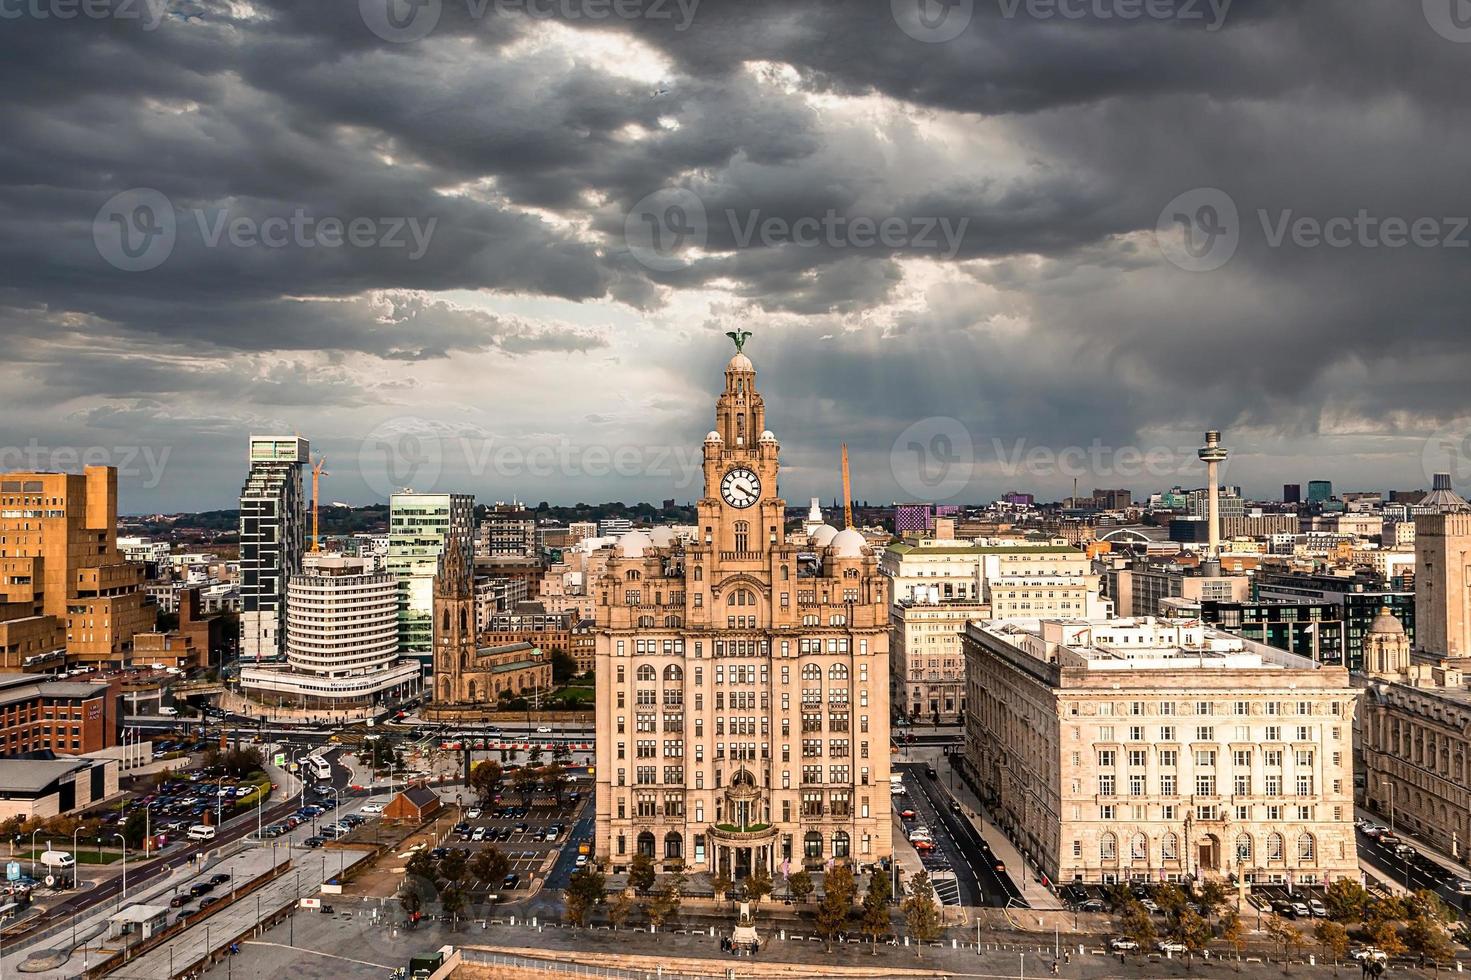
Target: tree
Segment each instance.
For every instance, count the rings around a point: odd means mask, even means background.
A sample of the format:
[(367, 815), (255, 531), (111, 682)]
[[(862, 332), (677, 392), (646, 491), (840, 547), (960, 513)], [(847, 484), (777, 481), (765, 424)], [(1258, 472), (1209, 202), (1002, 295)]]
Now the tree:
[(557, 803), (561, 804), (562, 794), (567, 785), (567, 778), (564, 768), (558, 763), (554, 762), (543, 769), (542, 774), (544, 785), (553, 795)]
[(1271, 915), (1266, 918), (1265, 929), (1269, 942), (1281, 949), (1284, 960), (1284, 973), (1290, 972), (1290, 964), (1293, 956), (1300, 952), (1305, 943), (1303, 935), (1291, 924), (1277, 915)]
[(1356, 880), (1344, 877), (1333, 881), (1326, 890), (1324, 903), (1331, 918), (1340, 923), (1358, 922), (1363, 921), (1371, 901), (1371, 894)]
[(467, 901), (466, 894), (457, 880), (451, 880), (444, 885), (440, 892), (441, 907), (446, 915), (451, 917), (452, 928), (457, 927), (457, 921), (460, 914), (464, 909)]
[(728, 898), (733, 894), (734, 885), (728, 873), (722, 867), (715, 875), (712, 880), (712, 886), (717, 896)]
[(434, 881), (437, 871), (436, 863), (427, 848), (415, 852), (410, 858), (405, 869), (408, 876)]
[(564, 650), (553, 650), (551, 657), (553, 683), (559, 685), (564, 684), (577, 674), (577, 664), (575, 659)]
[(1400, 937), (1398, 927), (1394, 921), (1386, 920), (1378, 923), (1369, 931), (1371, 943), (1390, 957), (1402, 955), (1409, 949)]
[(754, 906), (772, 892), (773, 884), (770, 874), (764, 866), (758, 865), (749, 876), (745, 878), (742, 884), (742, 898)]
[(1166, 917), (1167, 921), (1172, 921), (1176, 919), (1186, 910), (1189, 899), (1183, 890), (1176, 884), (1169, 883), (1160, 886), (1154, 890), (1154, 900)]
[(438, 876), (448, 882), (458, 883), (464, 878), (467, 870), (467, 852), (459, 849), (451, 849), (439, 861), (437, 867)]
[(1131, 899), (1119, 915), (1119, 931), (1122, 936), (1135, 942), (1141, 953), (1152, 948), (1156, 939), (1156, 930), (1150, 914), (1139, 901)]
[(554, 746), (552, 756), (554, 761), (565, 767), (572, 761), (572, 751), (569, 743), (565, 742), (559, 742)]
[(422, 897), (419, 891), (414, 885), (413, 879), (406, 877), (397, 894), (398, 901), (406, 917), (411, 921), (416, 921), (423, 909)]
[(141, 808), (131, 813), (124, 823), (121, 832), (125, 840), (130, 848), (137, 848), (141, 846), (148, 828), (147, 826), (148, 818)]
[(587, 865), (572, 875), (564, 895), (564, 905), (567, 917), (574, 924), (580, 927), (586, 925), (589, 914), (603, 900), (605, 880), (603, 874), (595, 870), (591, 865)]
[(845, 928), (851, 911), (853, 895), (856, 889), (852, 872), (846, 864), (836, 863), (824, 877), (824, 894), (817, 911), (816, 922), (817, 932), (825, 941), (827, 951), (831, 951), (833, 942)]
[(615, 931), (626, 922), (631, 915), (635, 905), (634, 899), (631, 893), (626, 889), (619, 892), (609, 907), (608, 913), (609, 923)]
[(927, 872), (921, 871), (912, 878), (910, 884), (910, 895), (905, 900), (902, 907), (908, 934), (917, 944), (917, 956), (922, 955), (923, 946), (940, 938), (944, 929), (941, 911), (935, 897)]
[(1184, 945), (1187, 958), (1187, 969), (1192, 968), (1194, 957), (1202, 953), (1207, 947), (1212, 937), (1212, 929), (1203, 916), (1186, 907), (1173, 922), (1172, 933), (1179, 942)]
[(1220, 909), (1224, 907), (1229, 898), (1226, 886), (1218, 879), (1212, 878), (1205, 881), (1200, 889), (1198, 899), (1202, 915), (1208, 923), (1213, 920)]
[(540, 765), (544, 754), (544, 750), (541, 744), (537, 743), (532, 745), (528, 753), (528, 766), (534, 768)]
[(877, 944), (879, 936), (886, 934), (890, 928), (890, 917), (889, 902), (892, 894), (888, 874), (875, 872), (870, 875), (868, 888), (863, 901), (861, 919), (861, 927), (864, 933), (870, 937), (873, 948), (873, 955), (877, 955)]
[(655, 929), (661, 928), (664, 924), (677, 916), (681, 902), (681, 895), (666, 881), (660, 885), (644, 902), (644, 914)]
[(801, 905), (813, 894), (814, 886), (811, 875), (806, 870), (800, 870), (789, 875), (787, 879), (787, 885), (792, 898)]
[(629, 873), (629, 883), (636, 893), (641, 895), (646, 894), (653, 885), (655, 880), (655, 870), (652, 857), (648, 854), (640, 853), (634, 856)]
[(1325, 959), (1331, 958), (1336, 976), (1339, 962), (1346, 955), (1349, 945), (1348, 931), (1342, 924), (1331, 919), (1326, 919), (1315, 925), (1313, 935), (1319, 947), (1323, 952)]
[(1247, 929), (1238, 912), (1233, 909), (1227, 912), (1222, 922), (1221, 938), (1236, 954), (1236, 970), (1239, 974), (1241, 958), (1247, 944)]
[(488, 803), (492, 802), (496, 793), (500, 790), (503, 780), (504, 773), (499, 763), (493, 760), (485, 760), (476, 765), (470, 775), (470, 788), (474, 790), (482, 803)]
[(471, 875), (481, 881), (496, 883), (502, 881), (511, 869), (509, 859), (495, 846), (487, 846), (476, 852), (470, 860), (468, 868)]
[(515, 789), (522, 797), (524, 803), (529, 803), (533, 794), (536, 781), (536, 775), (535, 770), (529, 767), (522, 767), (515, 770), (512, 777)]
[(1408, 952), (1415, 955), (1421, 968), (1428, 961), (1433, 963), (1438, 974), (1440, 961), (1454, 957), (1454, 951), (1445, 929), (1448, 913), (1444, 904), (1436, 894), (1427, 890), (1419, 890), (1412, 895), (1408, 903), (1409, 916), (1404, 934), (1404, 944)]

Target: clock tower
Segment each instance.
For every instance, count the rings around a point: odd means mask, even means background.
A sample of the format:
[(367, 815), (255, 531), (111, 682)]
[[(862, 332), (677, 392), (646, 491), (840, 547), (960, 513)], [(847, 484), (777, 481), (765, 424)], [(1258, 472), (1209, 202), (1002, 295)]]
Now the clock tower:
[(596, 859), (607, 871), (624, 872), (639, 853), (650, 856), (661, 870), (722, 871), (736, 881), (762, 867), (775, 876), (841, 859), (863, 867), (890, 855), (888, 581), (879, 572), (877, 555), (858, 531), (849, 528), (813, 543), (786, 537), (786, 505), (779, 495), (779, 442), (767, 424), (753, 362), (741, 349), (749, 333), (742, 332), (726, 366), (712, 429), (703, 443), (703, 488), (695, 527), (639, 529), (618, 538), (596, 583)]

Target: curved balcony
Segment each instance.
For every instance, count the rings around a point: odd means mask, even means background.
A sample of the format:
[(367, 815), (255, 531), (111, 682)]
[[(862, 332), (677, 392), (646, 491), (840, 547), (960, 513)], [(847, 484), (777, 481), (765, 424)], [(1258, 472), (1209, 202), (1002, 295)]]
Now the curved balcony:
[(731, 824), (710, 824), (707, 830), (714, 841), (725, 844), (754, 845), (774, 841), (778, 830), (773, 824), (754, 824), (743, 827)]

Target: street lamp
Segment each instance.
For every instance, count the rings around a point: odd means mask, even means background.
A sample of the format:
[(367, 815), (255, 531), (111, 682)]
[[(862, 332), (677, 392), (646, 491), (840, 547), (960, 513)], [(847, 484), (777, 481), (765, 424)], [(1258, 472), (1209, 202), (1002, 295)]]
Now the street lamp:
[(119, 896), (118, 907), (120, 908), (122, 900), (126, 898), (127, 880), (127, 847), (126, 840), (123, 835), (119, 833), (112, 834), (122, 843), (122, 858), (123, 862), (122, 877), (122, 888)]
[(1395, 809), (1394, 788), (1387, 779), (1381, 777), (1380, 781), (1381, 787), (1386, 787), (1388, 791), (1389, 810), (1390, 820), (1390, 829), (1392, 833), (1395, 832)]
[(36, 845), (36, 836), (40, 828), (32, 831), (31, 838), (31, 877), (36, 878), (36, 866), (37, 860), (35, 851)]

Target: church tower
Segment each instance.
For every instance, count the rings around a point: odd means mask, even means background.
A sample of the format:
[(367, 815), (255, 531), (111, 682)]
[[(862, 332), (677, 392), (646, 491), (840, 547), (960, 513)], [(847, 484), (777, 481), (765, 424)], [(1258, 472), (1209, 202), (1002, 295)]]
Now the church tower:
[(475, 653), (477, 636), (473, 580), (472, 557), (465, 552), (457, 537), (451, 537), (441, 555), (434, 581), (433, 604), (433, 670), (435, 699), (445, 704), (461, 700), (462, 677)]

